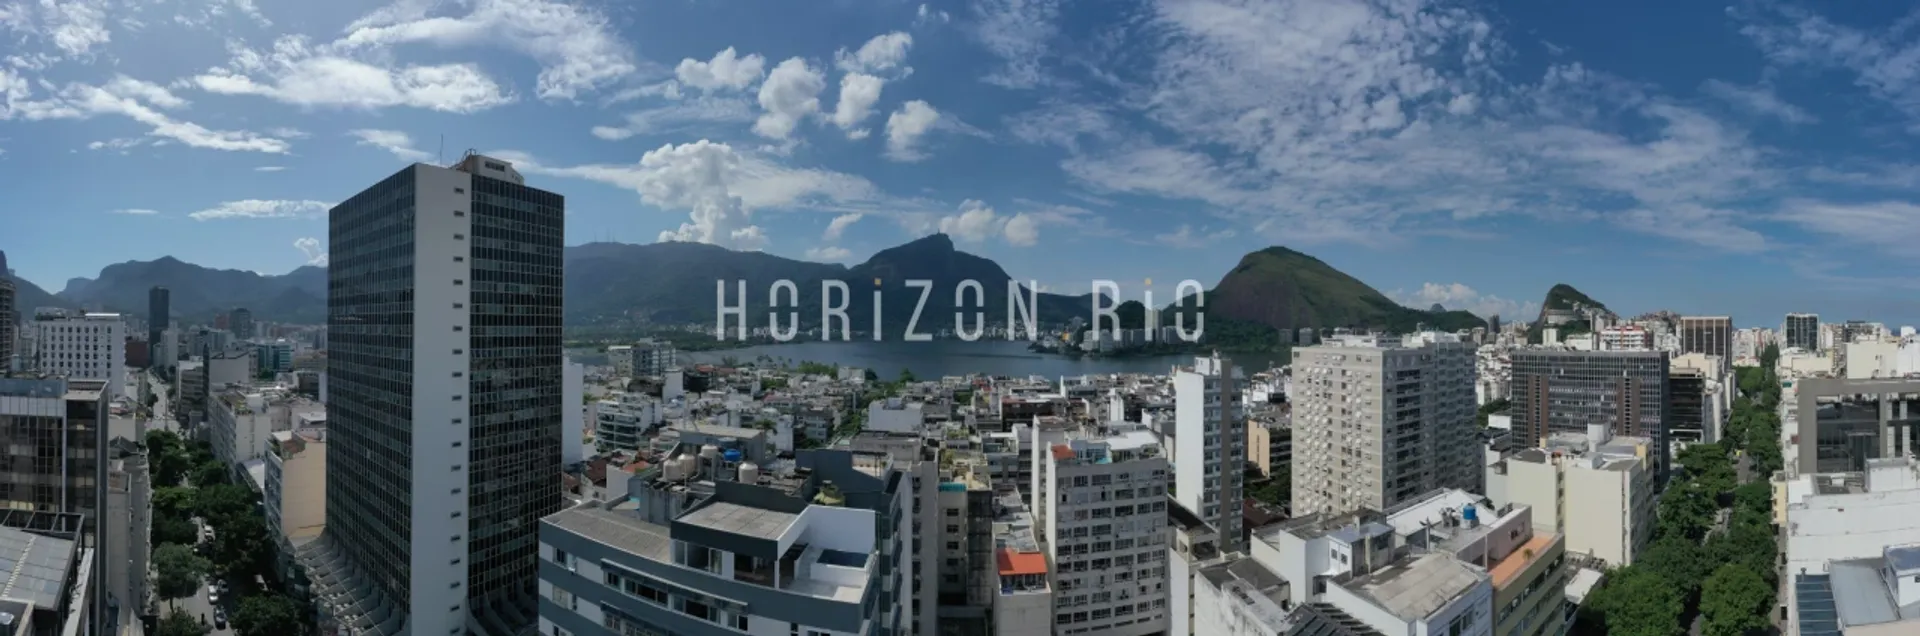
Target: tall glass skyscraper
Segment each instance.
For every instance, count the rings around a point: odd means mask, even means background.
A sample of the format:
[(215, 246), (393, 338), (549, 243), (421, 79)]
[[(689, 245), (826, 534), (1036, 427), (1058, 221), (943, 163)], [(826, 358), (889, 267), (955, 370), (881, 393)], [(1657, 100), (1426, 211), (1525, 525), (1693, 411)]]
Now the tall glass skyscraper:
[(165, 336), (165, 332), (170, 328), (170, 291), (167, 287), (155, 286), (149, 289), (149, 306), (147, 319), (149, 328), (149, 345), (150, 351), (159, 352), (157, 346)]
[(472, 154), (451, 169), (417, 163), (350, 198), (330, 211), (329, 324), (329, 456), (326, 538), (303, 554), (328, 624), (350, 634), (506, 634), (525, 629), (536, 621), (538, 521), (561, 507), (562, 309), (563, 196), (525, 186), (522, 177), (505, 161)]

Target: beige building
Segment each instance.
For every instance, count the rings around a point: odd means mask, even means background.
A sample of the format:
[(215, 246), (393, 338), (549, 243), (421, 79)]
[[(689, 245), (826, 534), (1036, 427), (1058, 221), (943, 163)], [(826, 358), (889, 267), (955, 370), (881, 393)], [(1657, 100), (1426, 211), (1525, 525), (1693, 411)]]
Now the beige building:
[(1649, 442), (1643, 438), (1610, 437), (1604, 427), (1592, 427), (1588, 435), (1559, 434), (1549, 439), (1547, 448), (1521, 449), (1487, 466), (1487, 497), (1497, 505), (1529, 506), (1534, 512), (1532, 520), (1535, 530), (1560, 534), (1565, 540), (1564, 551), (1616, 566), (1629, 565), (1651, 539), (1655, 514), (1654, 483), (1648, 468)]
[(326, 436), (324, 428), (306, 428), (272, 433), (271, 452), (267, 454), (263, 501), (269, 534), (273, 537), (279, 550), (282, 580), (292, 582), (297, 592), (303, 586), (304, 577), (297, 576), (295, 555), (298, 548), (320, 537), (326, 522)]
[(1456, 488), (1472, 492), (1482, 491), (1480, 465), (1472, 459), (1481, 456), (1481, 444), (1475, 420), (1475, 348), (1459, 342), (1437, 342), (1409, 348), (1382, 339), (1368, 346), (1333, 344), (1293, 350), (1292, 503), (1296, 514), (1387, 508), (1437, 488)]

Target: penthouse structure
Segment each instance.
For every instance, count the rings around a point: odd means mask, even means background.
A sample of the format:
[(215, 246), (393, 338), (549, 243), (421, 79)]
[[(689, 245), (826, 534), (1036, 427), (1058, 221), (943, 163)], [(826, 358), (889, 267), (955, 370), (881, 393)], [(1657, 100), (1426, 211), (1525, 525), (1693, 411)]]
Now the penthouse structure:
[(912, 633), (913, 605), (902, 600), (914, 562), (906, 556), (912, 520), (905, 477), (887, 456), (834, 450), (801, 451), (791, 467), (772, 467), (770, 473), (751, 463), (732, 463), (705, 449), (679, 453), (645, 475), (635, 475), (629, 498), (611, 502), (587, 502), (546, 517), (540, 524), (540, 633), (579, 635), (673, 634), (677, 636), (769, 634), (892, 636)]
[(1054, 566), (1054, 619), (1056, 635), (1089, 634), (1139, 636), (1168, 630), (1167, 567), (1167, 483), (1169, 466), (1157, 436), (1142, 427), (1117, 430), (1071, 431), (1065, 441), (1046, 446), (1044, 470), (1035, 476), (1040, 527)]
[(1440, 487), (1480, 491), (1480, 467), (1469, 459), (1481, 453), (1475, 418), (1475, 349), (1463, 343), (1439, 342), (1415, 347), (1330, 344), (1293, 350), (1293, 426), (1292, 504), (1297, 513), (1385, 508)]

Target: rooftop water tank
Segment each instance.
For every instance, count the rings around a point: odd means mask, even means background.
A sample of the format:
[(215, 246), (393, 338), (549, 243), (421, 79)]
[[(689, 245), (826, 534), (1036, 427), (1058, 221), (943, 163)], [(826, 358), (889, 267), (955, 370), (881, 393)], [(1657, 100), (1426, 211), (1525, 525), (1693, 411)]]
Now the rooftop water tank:
[(720, 454), (720, 448), (714, 445), (710, 444), (702, 446), (699, 452), (701, 458), (709, 460), (718, 458)]
[(1477, 514), (1477, 508), (1470, 504), (1463, 507), (1461, 513), (1462, 519), (1472, 525), (1478, 523)]
[(750, 463), (743, 463), (739, 465), (738, 474), (738, 481), (744, 483), (756, 483), (760, 472), (759, 468), (756, 464)]
[(683, 464), (676, 459), (670, 459), (662, 465), (662, 478), (667, 481), (678, 481), (684, 478), (681, 472)]
[(727, 449), (722, 453), (726, 462), (740, 462), (743, 457), (742, 451), (735, 449)]
[(681, 465), (680, 474), (683, 479), (695, 479), (698, 475), (697, 459), (691, 455), (683, 455), (677, 460)]

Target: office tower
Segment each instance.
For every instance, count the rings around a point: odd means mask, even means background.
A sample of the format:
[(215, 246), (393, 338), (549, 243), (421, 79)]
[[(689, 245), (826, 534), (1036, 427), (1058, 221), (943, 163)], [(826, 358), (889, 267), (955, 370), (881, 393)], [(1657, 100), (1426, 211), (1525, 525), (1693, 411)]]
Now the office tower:
[(1670, 438), (1676, 441), (1701, 442), (1716, 442), (1717, 422), (1711, 422), (1708, 417), (1711, 410), (1707, 393), (1707, 378), (1705, 370), (1687, 367), (1671, 366), (1669, 370), (1668, 393), (1669, 404), (1667, 426)]
[(159, 351), (156, 345), (167, 337), (167, 332), (172, 326), (170, 318), (170, 291), (167, 287), (155, 286), (149, 289), (148, 326), (148, 337), (150, 350), (154, 352), (155, 365), (160, 365)]
[(0, 377), (12, 370), (12, 366), (17, 338), (16, 331), (20, 322), (17, 312), (17, 289), (7, 265), (5, 253), (0, 251)]
[(562, 339), (561, 335), (564, 199), (528, 186), (508, 163), (471, 153), (452, 169), (415, 163), (333, 208), (329, 214), (329, 443), (327, 529), (314, 574), (320, 599), (338, 593), (342, 600), (323, 602), (322, 614), (345, 632), (382, 634), (513, 633), (533, 622), (539, 519), (559, 509), (561, 500)]
[(1196, 357), (1194, 365), (1174, 370), (1172, 381), (1175, 391), (1174, 453), (1175, 479), (1174, 498), (1220, 533), (1223, 551), (1234, 552), (1243, 548), (1242, 529), (1244, 465), (1246, 460), (1246, 420), (1241, 412), (1240, 388), (1243, 378), (1231, 362), (1215, 353), (1212, 357)]
[(255, 336), (255, 331), (251, 311), (245, 308), (237, 308), (228, 313), (228, 329), (233, 332), (235, 338), (241, 340), (249, 340)]
[(1518, 446), (1541, 447), (1555, 432), (1587, 433), (1590, 426), (1603, 425), (1615, 436), (1643, 437), (1653, 441), (1655, 478), (1664, 479), (1668, 464), (1669, 359), (1664, 352), (1598, 352), (1531, 350), (1512, 351), (1513, 387), (1511, 412), (1514, 441)]
[(913, 521), (910, 487), (896, 460), (887, 454), (839, 450), (801, 450), (785, 467), (741, 461), (738, 452), (682, 443), (661, 465), (634, 476), (628, 497), (609, 502), (590, 501), (547, 516), (539, 523), (539, 588), (544, 591), (537, 633), (579, 636), (671, 635), (678, 636), (799, 635), (905, 636), (913, 633), (914, 606), (903, 599), (913, 561), (907, 547)]
[(1487, 333), (1493, 336), (1497, 337), (1501, 330), (1501, 317), (1497, 314), (1490, 316), (1487, 320), (1488, 324)]
[(1435, 342), (1416, 347), (1334, 344), (1293, 350), (1293, 420), (1292, 505), (1297, 514), (1316, 512), (1338, 513), (1363, 508), (1386, 509), (1439, 487), (1481, 492), (1483, 454), (1476, 422), (1475, 349), (1461, 342)]
[(1723, 365), (1729, 364), (1732, 359), (1734, 330), (1730, 316), (1686, 316), (1681, 318), (1677, 329), (1681, 339), (1681, 353), (1697, 353), (1721, 357)]
[(109, 402), (103, 381), (53, 377), (47, 378), (0, 378), (0, 439), (10, 440), (0, 468), (0, 506), (6, 509), (77, 513), (86, 516), (90, 528), (96, 519), (106, 480), (106, 463), (99, 460), (107, 440), (106, 420)]
[(1803, 313), (1791, 313), (1786, 316), (1782, 329), (1783, 348), (1798, 348), (1809, 351), (1818, 351), (1820, 347), (1820, 322), (1817, 314)]
[(37, 315), (34, 323), (37, 367), (40, 373), (76, 379), (100, 380), (107, 383), (106, 391), (110, 399), (126, 390), (128, 378), (125, 362), (127, 326), (118, 313), (75, 313), (55, 311)]
[[(1036, 476), (1040, 514), (1038, 520), (1055, 567), (1054, 598), (1056, 633), (1131, 636), (1162, 633), (1169, 628), (1167, 560), (1168, 520), (1167, 480), (1168, 460), (1157, 437), (1143, 428), (1128, 430), (1070, 432), (1066, 440), (1043, 449), (1043, 472)], [(1235, 499), (1234, 516), (1238, 518), (1240, 505)]]

